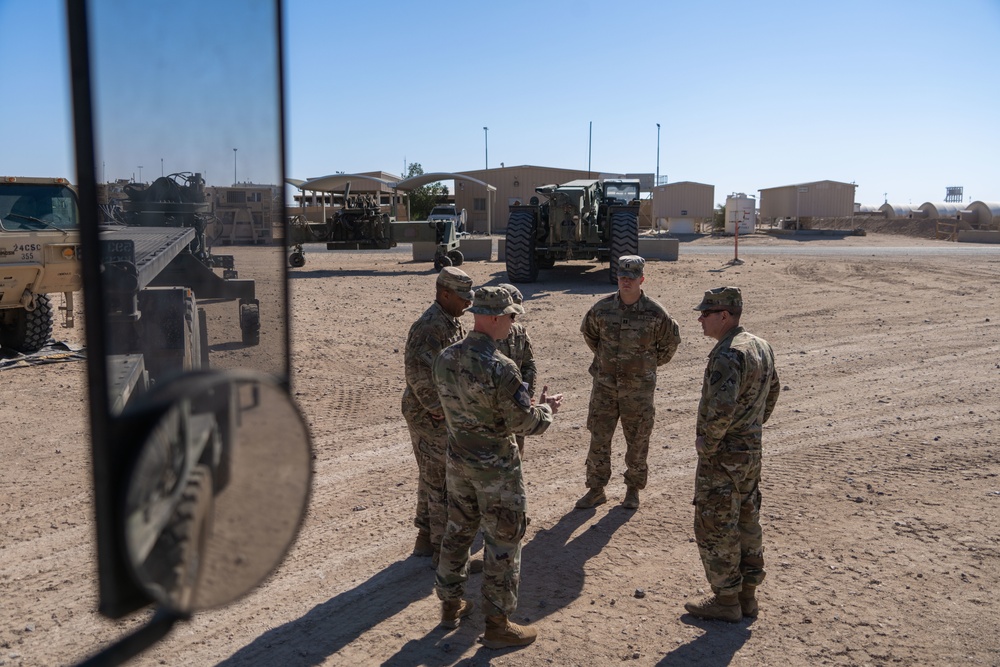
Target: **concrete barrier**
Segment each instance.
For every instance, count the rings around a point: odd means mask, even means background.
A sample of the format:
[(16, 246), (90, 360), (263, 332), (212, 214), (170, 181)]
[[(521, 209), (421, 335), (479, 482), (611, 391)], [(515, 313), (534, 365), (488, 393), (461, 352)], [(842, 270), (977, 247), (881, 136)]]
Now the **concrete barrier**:
[(492, 259), (492, 253), (493, 239), (488, 237), (484, 238), (478, 238), (470, 237), (461, 239), (459, 245), (459, 249), (467, 261), (479, 261), (483, 260), (488, 261)]
[(674, 238), (639, 238), (639, 255), (648, 260), (651, 259), (672, 261), (676, 261), (679, 256), (679, 240)]
[(413, 260), (422, 262), (427, 261), (433, 261), (436, 251), (437, 244), (431, 242), (412, 242), (412, 252)]
[(505, 262), (505, 254), (506, 238), (501, 238), (497, 240), (497, 262)]
[(958, 230), (957, 242), (982, 243), (1000, 243), (1000, 231), (986, 230)]

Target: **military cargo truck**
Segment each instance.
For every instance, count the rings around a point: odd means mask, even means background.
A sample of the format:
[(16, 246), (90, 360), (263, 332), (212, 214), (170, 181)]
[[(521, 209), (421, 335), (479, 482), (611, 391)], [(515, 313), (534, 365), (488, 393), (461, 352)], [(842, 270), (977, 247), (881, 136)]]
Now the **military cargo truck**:
[(577, 259), (609, 261), (609, 282), (617, 282), (618, 257), (638, 253), (639, 180), (619, 179), (579, 179), (560, 185), (546, 185), (534, 189), (543, 199), (533, 195), (528, 205), (511, 205), (506, 234), (506, 268), (509, 280), (514, 283), (534, 282), (538, 277), (538, 270), (551, 268), (558, 261)]
[(75, 194), (65, 178), (28, 178), (7, 176), (0, 179), (0, 345), (27, 353), (36, 352), (46, 344), (52, 335), (54, 315), (50, 294), (62, 292), (65, 296), (65, 324), (73, 327), (73, 292), (81, 288), (81, 272), (79, 258), (80, 237)]

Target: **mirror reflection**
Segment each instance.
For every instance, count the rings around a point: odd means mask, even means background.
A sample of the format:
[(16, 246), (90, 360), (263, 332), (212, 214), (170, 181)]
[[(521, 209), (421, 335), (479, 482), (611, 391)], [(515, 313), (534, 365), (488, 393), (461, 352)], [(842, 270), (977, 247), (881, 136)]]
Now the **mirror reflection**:
[(280, 563), (305, 511), (308, 494), (311, 456), (306, 425), (287, 393), (265, 376), (233, 373), (192, 374), (158, 388), (130, 406), (125, 416), (155, 414), (155, 421), (133, 467), (126, 498), (125, 539), (131, 564), (140, 583), (160, 604), (186, 614), (232, 602), (258, 584)]
[[(208, 368), (253, 368), (282, 378), (287, 375), (285, 304), (280, 84), (276, 4), (259, 0), (213, 3), (176, 0), (145, 3), (107, 0), (90, 5), (97, 169), (102, 225), (101, 257), (105, 290), (110, 402), (115, 415), (144, 390), (187, 371)], [(220, 38), (220, 28), (239, 39)]]

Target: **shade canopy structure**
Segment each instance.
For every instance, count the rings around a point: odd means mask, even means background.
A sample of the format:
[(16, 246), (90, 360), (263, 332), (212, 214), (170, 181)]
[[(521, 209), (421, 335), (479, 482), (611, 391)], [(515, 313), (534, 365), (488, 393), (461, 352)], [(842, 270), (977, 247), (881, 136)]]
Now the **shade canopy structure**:
[[(485, 188), (488, 196), (491, 200), (495, 197), (496, 187), (480, 180), (458, 173), (435, 172), (435, 173), (422, 174), (398, 181), (394, 181), (364, 174), (334, 174), (306, 180), (287, 178), (285, 182), (304, 191), (332, 192), (343, 190), (357, 182), (363, 182), (372, 183), (387, 187), (395, 191), (408, 192), (428, 184), (444, 180), (464, 181), (479, 185)], [(492, 200), (487, 205), (487, 234), (491, 233)]]

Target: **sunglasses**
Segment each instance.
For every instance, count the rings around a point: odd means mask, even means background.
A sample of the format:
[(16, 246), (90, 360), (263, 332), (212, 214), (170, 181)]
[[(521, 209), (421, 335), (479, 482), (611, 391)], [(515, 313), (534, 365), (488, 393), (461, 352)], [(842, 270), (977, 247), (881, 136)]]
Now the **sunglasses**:
[(705, 311), (701, 311), (701, 317), (706, 318), (711, 315), (717, 313), (725, 312), (727, 311), (719, 310), (703, 310)]

